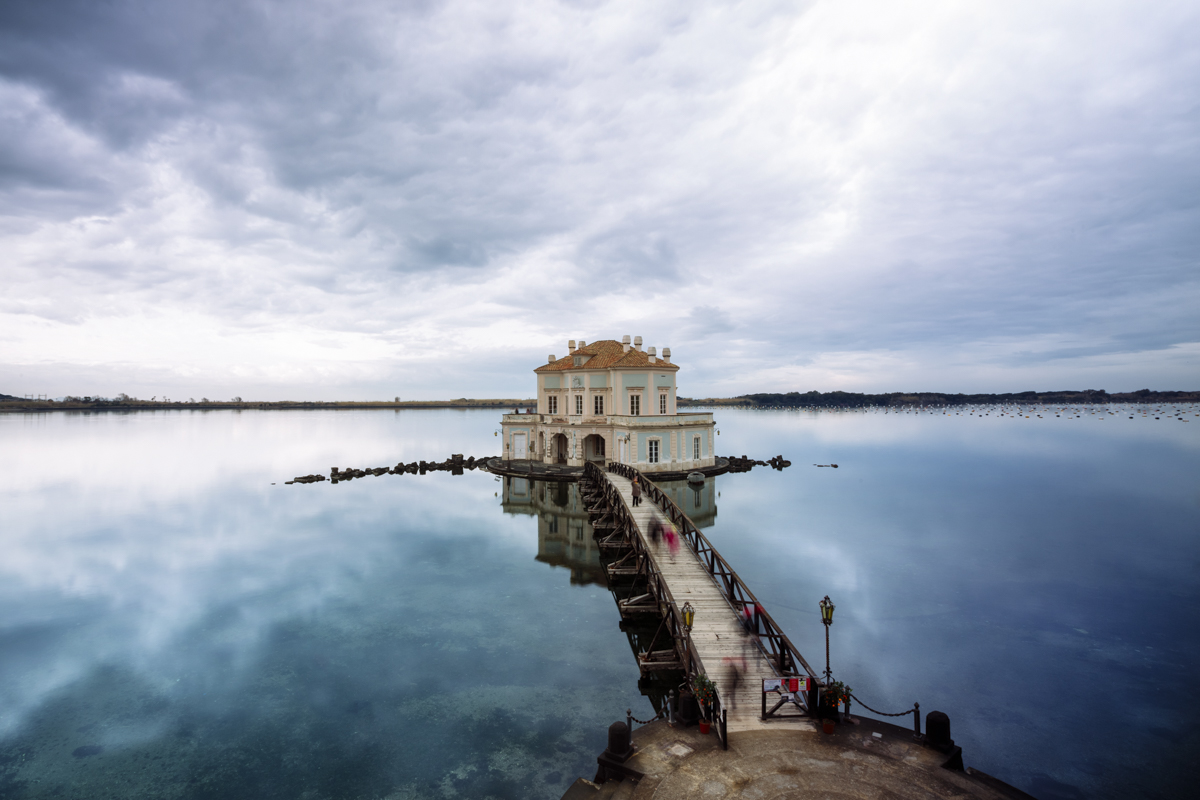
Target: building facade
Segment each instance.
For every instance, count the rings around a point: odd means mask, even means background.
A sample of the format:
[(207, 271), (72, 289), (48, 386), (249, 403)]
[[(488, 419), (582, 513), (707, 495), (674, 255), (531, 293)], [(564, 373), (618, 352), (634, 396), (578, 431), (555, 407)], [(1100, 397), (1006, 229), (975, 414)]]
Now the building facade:
[(622, 341), (568, 342), (568, 355), (560, 359), (550, 355), (548, 363), (534, 370), (537, 377), (537, 413), (503, 415), (504, 460), (537, 460), (549, 464), (583, 466), (588, 460), (603, 464), (612, 461), (630, 464), (647, 473), (685, 471), (714, 466), (714, 421), (711, 413), (678, 413), (676, 409), (676, 375), (680, 366), (671, 363), (669, 347), (659, 356), (653, 346), (643, 351), (641, 337), (624, 336)]

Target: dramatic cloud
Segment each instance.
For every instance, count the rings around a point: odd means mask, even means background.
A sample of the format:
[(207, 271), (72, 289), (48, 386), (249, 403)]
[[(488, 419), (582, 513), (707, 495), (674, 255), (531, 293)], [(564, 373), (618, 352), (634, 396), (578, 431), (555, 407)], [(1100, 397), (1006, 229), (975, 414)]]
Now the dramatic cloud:
[(1197, 388), (1200, 363), (1200, 9), (1193, 3), (888, 3), (384, 2), (54, 3), (9, 1), (0, 8), (0, 392), (334, 398), (529, 395), (532, 368), (572, 338), (599, 339), (630, 333), (673, 348), (685, 394), (822, 389)]

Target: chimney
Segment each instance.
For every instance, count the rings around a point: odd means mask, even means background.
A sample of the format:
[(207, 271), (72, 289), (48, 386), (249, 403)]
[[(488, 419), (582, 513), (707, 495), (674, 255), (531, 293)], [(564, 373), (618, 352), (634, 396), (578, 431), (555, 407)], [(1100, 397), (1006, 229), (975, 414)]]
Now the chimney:
[(556, 356), (552, 354), (548, 356), (548, 363), (553, 364), (556, 360)]
[(650, 363), (656, 363), (656, 347), (652, 346), (648, 348), (648, 354)]
[(665, 363), (670, 363), (671, 355), (671, 351), (669, 347), (663, 347), (663, 359)]
[(585, 341), (583, 340), (579, 340), (578, 345), (579, 349), (582, 350), (586, 345)]
[(633, 342), (635, 350), (641, 351), (643, 341), (641, 336), (635, 336)]
[(568, 345), (568, 352), (574, 351), (576, 349), (575, 346), (575, 340), (569, 340)]
[(628, 353), (630, 349), (630, 336), (625, 334), (622, 338), (623, 352)]

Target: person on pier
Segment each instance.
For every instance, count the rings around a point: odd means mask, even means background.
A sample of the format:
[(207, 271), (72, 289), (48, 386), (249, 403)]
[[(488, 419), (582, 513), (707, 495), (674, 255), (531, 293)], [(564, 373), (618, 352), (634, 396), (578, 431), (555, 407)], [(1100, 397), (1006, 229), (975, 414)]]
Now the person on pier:
[(650, 524), (650, 536), (653, 547), (657, 550), (660, 544), (663, 534), (664, 527), (662, 521), (655, 515)]

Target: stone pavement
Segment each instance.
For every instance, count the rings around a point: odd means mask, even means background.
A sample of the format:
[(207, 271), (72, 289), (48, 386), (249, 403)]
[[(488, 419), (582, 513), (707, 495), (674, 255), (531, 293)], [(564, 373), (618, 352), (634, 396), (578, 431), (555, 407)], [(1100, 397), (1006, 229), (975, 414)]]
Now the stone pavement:
[(722, 750), (715, 734), (700, 735), (697, 728), (671, 727), (663, 720), (635, 729), (633, 736), (636, 752), (624, 765), (645, 775), (639, 780), (610, 781), (598, 786), (582, 779), (575, 784), (563, 798), (626, 798), (630, 800), (690, 800), (696, 798), (754, 798), (758, 800), (787, 800), (809, 798), (912, 800), (942, 798), (993, 800), (1030, 800), (1026, 794), (976, 770), (961, 771), (942, 768), (948, 756), (914, 741), (911, 730), (861, 717), (858, 724), (839, 723), (836, 734), (826, 735), (813, 723), (782, 723), (777, 730), (754, 730), (730, 735), (730, 750)]

